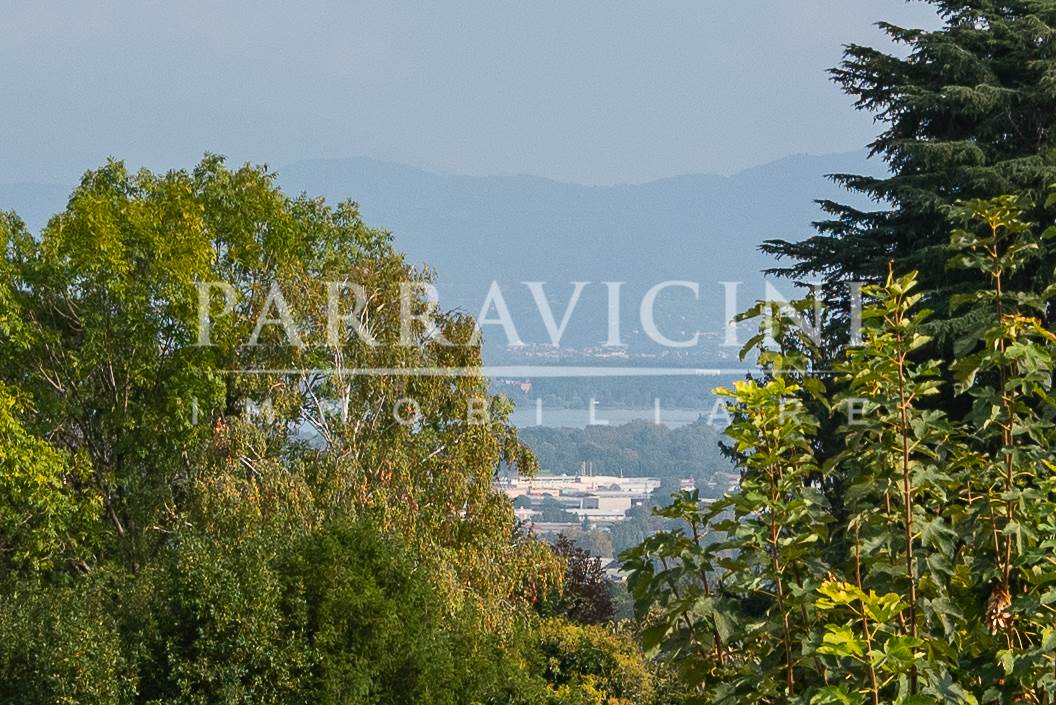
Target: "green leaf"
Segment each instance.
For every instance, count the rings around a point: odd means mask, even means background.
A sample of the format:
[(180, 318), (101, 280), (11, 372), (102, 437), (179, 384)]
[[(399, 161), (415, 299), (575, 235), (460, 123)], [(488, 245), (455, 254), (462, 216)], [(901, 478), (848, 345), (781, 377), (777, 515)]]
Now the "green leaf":
[(817, 648), (818, 653), (826, 654), (841, 657), (863, 657), (865, 646), (863, 641), (856, 636), (849, 626), (826, 625), (826, 632), (823, 636), (823, 644)]

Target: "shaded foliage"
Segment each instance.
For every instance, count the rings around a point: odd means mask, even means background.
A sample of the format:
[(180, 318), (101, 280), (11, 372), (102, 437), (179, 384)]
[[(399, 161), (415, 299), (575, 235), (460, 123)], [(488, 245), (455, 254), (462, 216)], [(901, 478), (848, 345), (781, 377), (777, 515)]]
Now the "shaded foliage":
[[(801, 241), (769, 241), (762, 249), (790, 261), (779, 272), (800, 281), (825, 280), (828, 298), (847, 302), (846, 281), (881, 282), (892, 258), (899, 272), (918, 271), (927, 306), (945, 318), (951, 296), (978, 288), (979, 280), (964, 271), (947, 269), (948, 209), (960, 201), (1017, 193), (1029, 194), (1039, 206), (1028, 217), (1043, 223), (1042, 195), (1056, 179), (1054, 156), (1056, 97), (1051, 85), (1056, 63), (1056, 6), (1044, 0), (961, 1), (927, 0), (942, 18), (941, 26), (931, 31), (879, 23), (880, 28), (900, 47), (896, 54), (852, 43), (841, 64), (830, 72), (838, 85), (855, 100), (856, 108), (872, 113), (884, 130), (870, 145), (871, 153), (889, 166), (890, 174), (874, 177), (838, 173), (835, 181), (877, 203), (876, 210), (861, 210), (833, 202), (821, 203), (830, 218), (817, 224), (818, 234)], [(1048, 257), (1019, 273), (1019, 288), (1038, 290), (1046, 286), (1053, 259)], [(949, 329), (936, 325), (947, 345), (965, 330), (963, 325)]]
[(579, 547), (567, 535), (559, 534), (551, 548), (564, 565), (563, 579), (560, 588), (546, 595), (537, 608), (543, 615), (560, 615), (580, 624), (604, 624), (614, 617), (614, 609), (609, 582), (600, 559)]

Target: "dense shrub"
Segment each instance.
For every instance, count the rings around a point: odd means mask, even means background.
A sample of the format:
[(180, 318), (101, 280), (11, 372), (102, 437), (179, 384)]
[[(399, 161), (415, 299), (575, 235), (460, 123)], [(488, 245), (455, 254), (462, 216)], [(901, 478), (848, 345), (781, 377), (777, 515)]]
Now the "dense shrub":
[(311, 666), (301, 693), (314, 703), (449, 703), (457, 701), (457, 666), (453, 650), (454, 642), (446, 628), (441, 602), (431, 587), (426, 574), (398, 544), (385, 539), (367, 525), (339, 525), (303, 540), (282, 567), (286, 608), (292, 627), (306, 637)]
[(86, 702), (95, 705), (117, 705), (131, 702), (135, 683), (134, 674), (123, 652), (121, 637), (110, 605), (96, 583), (86, 579), (74, 587), (56, 587), (25, 580), (0, 594), (0, 703), (15, 705), (79, 705)]
[(633, 640), (597, 626), (578, 625), (559, 620), (547, 620), (542, 623), (539, 630), (540, 650), (545, 659), (546, 679), (549, 686), (548, 702), (554, 705), (636, 705), (653, 701), (654, 693), (652, 674), (639, 649)]

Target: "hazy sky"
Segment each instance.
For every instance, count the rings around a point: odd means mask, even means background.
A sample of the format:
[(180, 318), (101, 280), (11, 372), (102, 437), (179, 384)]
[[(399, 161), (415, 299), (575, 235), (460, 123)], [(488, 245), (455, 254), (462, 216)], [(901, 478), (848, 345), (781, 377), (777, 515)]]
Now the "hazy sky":
[(872, 23), (879, 19), (926, 26), (936, 23), (928, 6), (896, 0), (639, 0), (459, 0), (455, 2), (143, 2), (53, 2), (0, 0), (0, 182), (69, 182), (110, 155), (153, 167), (186, 166), (206, 151), (277, 165), (305, 158), (364, 155), (445, 171), (475, 174), (526, 173), (585, 183), (636, 182), (688, 172), (727, 173), (794, 153), (837, 153), (862, 147), (876, 131), (868, 116), (857, 114), (823, 72), (839, 60), (842, 43), (882, 41)]

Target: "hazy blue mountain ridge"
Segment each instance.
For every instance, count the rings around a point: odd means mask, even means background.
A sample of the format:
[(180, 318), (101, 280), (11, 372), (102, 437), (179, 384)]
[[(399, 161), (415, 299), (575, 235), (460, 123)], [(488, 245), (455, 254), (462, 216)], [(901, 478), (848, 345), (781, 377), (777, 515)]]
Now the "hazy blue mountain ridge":
[[(477, 315), (493, 280), (500, 283), (523, 340), (544, 344), (547, 340), (533, 301), (522, 281), (545, 281), (556, 319), (560, 320), (575, 280), (594, 282), (585, 290), (568, 329), (567, 344), (581, 346), (599, 343), (605, 339), (606, 291), (600, 281), (625, 281), (621, 318), (628, 343), (635, 340), (641, 296), (651, 285), (668, 280), (686, 280), (700, 283), (700, 302), (687, 291), (670, 290), (657, 305), (657, 320), (667, 336), (681, 339), (700, 329), (717, 335), (723, 316), (723, 281), (743, 281), (740, 300), (743, 307), (763, 293), (760, 271), (773, 263), (756, 249), (761, 240), (772, 237), (798, 238), (810, 234), (810, 223), (820, 215), (814, 199), (847, 197), (824, 176), (836, 172), (876, 172), (879, 167), (857, 152), (824, 156), (793, 156), (731, 175), (683, 175), (640, 184), (586, 186), (530, 176), (472, 176), (441, 174), (366, 158), (301, 161), (278, 168), (279, 182), (289, 192), (323, 195), (331, 202), (351, 198), (359, 203), (366, 222), (393, 231), (397, 247), (414, 263), (426, 263), (436, 271), (443, 305)], [(70, 188), (56, 185), (0, 184), (0, 208), (16, 210), (35, 231), (63, 206)], [(500, 328), (486, 328), (486, 341), (500, 348), (506, 344)]]

